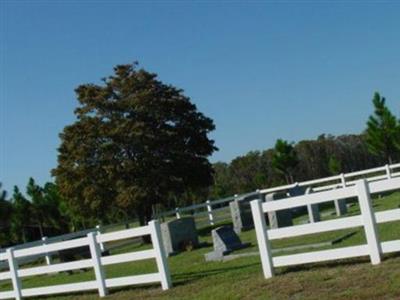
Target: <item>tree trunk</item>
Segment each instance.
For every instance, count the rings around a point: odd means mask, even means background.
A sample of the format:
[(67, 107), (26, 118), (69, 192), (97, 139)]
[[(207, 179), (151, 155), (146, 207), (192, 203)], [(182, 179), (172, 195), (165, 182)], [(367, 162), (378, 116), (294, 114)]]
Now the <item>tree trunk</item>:
[(125, 229), (129, 229), (130, 227), (128, 215), (125, 213), (124, 215), (125, 225)]
[(38, 225), (39, 229), (39, 230), (41, 238), (45, 237), (44, 236), (43, 227), (41, 222), (39, 222), (39, 227)]
[[(145, 206), (143, 206), (142, 209), (139, 209), (138, 214), (139, 222), (140, 226), (146, 226), (148, 223), (152, 218), (152, 212), (151, 207)], [(142, 241), (144, 244), (148, 244), (151, 243), (151, 239), (150, 235), (147, 235), (142, 237)]]
[(23, 225), (22, 230), (22, 237), (23, 243), (26, 243), (27, 242), (25, 232), (25, 228)]

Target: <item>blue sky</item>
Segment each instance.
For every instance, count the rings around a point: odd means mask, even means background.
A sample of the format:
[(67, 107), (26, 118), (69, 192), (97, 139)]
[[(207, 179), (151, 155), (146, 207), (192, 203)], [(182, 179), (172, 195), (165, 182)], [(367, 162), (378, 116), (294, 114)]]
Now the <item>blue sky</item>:
[(387, 98), (388, 104), (396, 114), (400, 116), (400, 2), (311, 2), (186, 2), (174, 1), (156, 2), (112, 1), (1, 1), (0, 6), (1, 37), (0, 94), (0, 180), (9, 192), (14, 184), (24, 188), (31, 175), (41, 184), (51, 179), (49, 172), (56, 164), (59, 131), (74, 121), (73, 109), (77, 106), (74, 88), (83, 83), (100, 83), (100, 78), (111, 75), (113, 65), (139, 61), (141, 66), (159, 74), (160, 80), (181, 87), (202, 112), (214, 119), (217, 129), (212, 135), (220, 150), (210, 159), (228, 161), (251, 150), (271, 148), (278, 137), (293, 141), (315, 138), (321, 133), (340, 134), (361, 132), (372, 109), (371, 100), (374, 91), (379, 91)]

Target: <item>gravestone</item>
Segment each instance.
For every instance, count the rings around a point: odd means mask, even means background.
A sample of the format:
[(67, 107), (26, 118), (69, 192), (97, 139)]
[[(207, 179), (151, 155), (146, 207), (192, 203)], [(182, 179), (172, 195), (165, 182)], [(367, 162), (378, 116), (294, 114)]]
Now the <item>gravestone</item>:
[(254, 228), (254, 224), (250, 205), (250, 201), (262, 198), (262, 194), (255, 194), (245, 197), (238, 198), (233, 201), (229, 203), (231, 214), (234, 230), (237, 234), (247, 230)]
[(347, 214), (347, 208), (346, 201), (345, 199), (342, 199), (338, 200), (334, 200), (335, 208), (337, 217), (338, 216), (342, 216)]
[(212, 230), (212, 235), (213, 241), (214, 251), (205, 254), (206, 261), (221, 260), (223, 256), (228, 254), (235, 250), (244, 249), (242, 248), (248, 247), (251, 243), (242, 243), (240, 239), (233, 229), (229, 226), (223, 226)]
[[(346, 199), (336, 199), (338, 200), (334, 200), (334, 203), (337, 217), (338, 216), (342, 216), (347, 214), (347, 210)], [(341, 188), (341, 186), (336, 186), (335, 189)]]
[[(309, 219), (309, 223), (319, 222), (321, 219), (320, 220), (320, 215), (319, 204), (308, 204), (307, 207)], [(308, 187), (305, 194), (311, 194), (313, 191), (312, 187)]]
[(161, 224), (161, 231), (163, 243), (165, 251), (168, 256), (175, 254), (188, 248), (195, 248), (199, 246), (199, 242), (196, 228), (194, 218), (192, 217), (182, 217), (182, 218), (169, 221)]
[(288, 192), (290, 197), (293, 197), (300, 196), (305, 194), (304, 188), (300, 187), (297, 183), (294, 187), (289, 189)]
[[(294, 197), (301, 196), (305, 194), (305, 191), (303, 187), (300, 187), (297, 183), (294, 187), (289, 189), (288, 192), (288, 196), (290, 197)], [(293, 217), (305, 214), (307, 213), (307, 207), (303, 206), (304, 207), (298, 207), (292, 208), (292, 213)]]
[[(270, 226), (271, 229), (275, 228), (279, 228), (293, 225), (291, 209), (284, 209), (286, 210), (273, 211), (267, 212)], [(286, 194), (284, 193), (272, 193), (266, 195), (266, 202), (275, 201), (277, 200), (286, 198)]]

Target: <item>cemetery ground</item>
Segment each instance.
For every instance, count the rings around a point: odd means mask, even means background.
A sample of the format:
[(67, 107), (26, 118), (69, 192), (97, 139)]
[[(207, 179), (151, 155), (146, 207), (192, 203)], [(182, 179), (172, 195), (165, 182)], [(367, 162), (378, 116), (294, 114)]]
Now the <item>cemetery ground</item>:
[[(280, 268), (276, 269), (276, 276), (267, 280), (263, 277), (259, 254), (246, 256), (223, 262), (205, 262), (204, 254), (213, 250), (210, 233), (211, 227), (199, 230), (200, 242), (210, 242), (209, 246), (181, 253), (168, 259), (174, 288), (163, 292), (159, 284), (137, 287), (130, 287), (118, 289), (110, 289), (110, 295), (105, 299), (276, 299), (400, 299), (400, 254), (384, 255), (382, 263), (375, 266), (371, 265), (368, 257), (327, 262)], [(366, 242), (362, 227), (279, 240), (271, 242), (274, 249), (300, 245), (322, 243), (346, 236), (347, 238), (330, 246), (323, 246), (313, 250), (318, 250), (362, 244)], [(27, 278), (22, 281), (23, 288), (38, 287), (42, 285), (61, 284), (95, 279), (92, 270), (69, 275), (65, 273)], [(141, 261), (105, 267), (107, 278), (156, 272), (156, 265), (154, 260)], [(379, 234), (382, 242), (400, 238), (400, 221), (379, 224)], [(374, 200), (374, 210), (379, 211), (400, 207), (400, 191)], [(251, 242), (252, 246), (234, 253), (253, 253), (257, 251), (257, 244), (254, 229), (240, 234), (241, 242)], [(97, 290), (90, 293), (71, 294), (45, 298), (50, 299), (80, 300), (98, 299)], [(112, 251), (112, 254), (145, 249), (149, 247), (135, 243)], [(323, 208), (322, 220), (335, 218), (333, 204)], [(349, 209), (348, 216), (359, 214), (358, 204), (354, 204)], [(10, 290), (11, 282), (1, 282), (0, 290)], [(302, 215), (294, 220), (295, 224), (303, 223), (307, 217)], [(294, 250), (275, 254), (275, 255), (290, 254), (311, 249)]]

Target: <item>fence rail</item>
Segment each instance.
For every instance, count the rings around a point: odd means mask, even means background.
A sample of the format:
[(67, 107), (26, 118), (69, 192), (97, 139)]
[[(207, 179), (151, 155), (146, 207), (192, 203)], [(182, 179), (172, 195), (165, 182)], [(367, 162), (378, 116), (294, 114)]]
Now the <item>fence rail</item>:
[[(400, 221), (400, 209), (393, 209), (374, 213), (371, 200), (371, 194), (380, 193), (400, 189), (400, 178), (389, 177), (389, 179), (369, 182), (365, 179), (358, 180), (354, 185), (336, 190), (331, 190), (313, 194), (288, 198), (281, 200), (263, 203), (259, 200), (252, 200), (251, 206), (263, 271), (265, 277), (270, 279), (274, 274), (274, 268), (278, 267), (356, 257), (369, 255), (372, 264), (380, 264), (382, 253), (400, 252), (400, 240), (380, 242), (376, 224), (396, 221)], [(321, 203), (331, 201), (335, 199), (343, 199), (357, 197), (360, 206), (361, 214), (356, 216), (348, 217), (320, 222), (275, 229), (267, 229), (264, 213), (282, 210), (302, 206)], [(349, 247), (273, 257), (272, 255), (270, 241), (277, 239), (299, 236), (351, 228), (363, 226), (368, 244)]]
[[(74, 232), (56, 236), (54, 237), (44, 237), (40, 240), (25, 243), (13, 246), (14, 251), (15, 250), (29, 248), (60, 242), (74, 239), (85, 236), (89, 233), (96, 232), (100, 233), (100, 227), (95, 227), (97, 228), (88, 229), (77, 232)], [(35, 261), (44, 256), (47, 265), (51, 265), (52, 261), (52, 252), (48, 250), (48, 252), (35, 255), (26, 256), (19, 259), (18, 258), (18, 262), (21, 266), (21, 264), (30, 263)], [(9, 265), (6, 262), (0, 260), (0, 268), (3, 268)], [(0, 258), (5, 254), (6, 250), (2, 249), (0, 251)], [(104, 246), (105, 245), (101, 244), (102, 251), (104, 250)]]
[[(49, 244), (20, 249), (16, 248), (8, 248), (5, 253), (0, 253), (0, 261), (6, 261), (9, 266), (9, 271), (0, 273), (0, 280), (12, 280), (13, 291), (0, 292), (0, 299), (8, 299), (12, 298), (19, 299), (23, 297), (38, 296), (81, 291), (93, 290), (97, 289), (101, 297), (105, 296), (108, 292), (108, 288), (130, 285), (160, 282), (163, 289), (165, 290), (171, 287), (171, 280), (166, 258), (162, 242), (159, 221), (150, 221), (149, 225), (138, 228), (130, 229), (99, 235), (95, 232), (89, 232), (87, 236), (76, 239)], [(21, 278), (52, 273), (56, 272), (77, 270), (84, 268), (93, 268), (96, 280), (70, 284), (66, 284), (23, 289), (21, 285)], [(77, 247), (88, 246), (90, 250), (90, 259), (85, 259), (77, 261), (61, 263), (51, 265), (19, 269), (17, 259), (25, 257), (63, 250), (77, 248)], [(107, 279), (104, 270), (104, 266), (114, 264), (122, 263), (147, 259), (156, 259), (158, 273), (129, 276)], [(150, 235), (152, 240), (153, 248), (149, 250), (145, 250), (103, 257), (101, 255), (101, 243), (143, 236)]]

